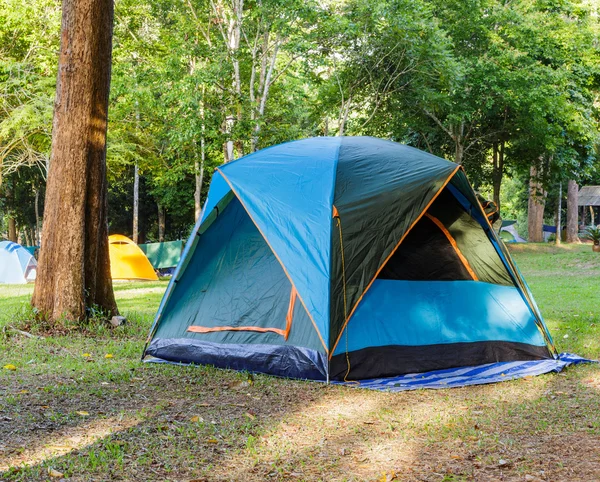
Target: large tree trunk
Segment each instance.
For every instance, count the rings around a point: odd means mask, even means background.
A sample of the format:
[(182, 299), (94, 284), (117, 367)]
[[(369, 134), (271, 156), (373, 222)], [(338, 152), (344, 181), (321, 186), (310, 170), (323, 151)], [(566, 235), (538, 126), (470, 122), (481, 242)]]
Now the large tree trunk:
[(579, 229), (578, 222), (578, 186), (576, 180), (568, 180), (567, 205), (567, 217), (566, 240), (567, 243), (579, 243), (580, 241), (578, 234)]
[(60, 53), (54, 113), (52, 147), (47, 185), (41, 250), (32, 305), (39, 310), (40, 315), (56, 321), (63, 315), (69, 319), (81, 319), (85, 317), (87, 307), (95, 306), (110, 314), (117, 314), (110, 272), (108, 245), (106, 158), (106, 135), (111, 63), (113, 20), (113, 0), (63, 0)]
[(543, 189), (541, 182), (538, 176), (538, 170), (536, 166), (532, 166), (530, 169), (530, 183), (528, 207), (528, 242), (543, 242), (543, 222), (545, 203), (545, 198), (546, 194)]

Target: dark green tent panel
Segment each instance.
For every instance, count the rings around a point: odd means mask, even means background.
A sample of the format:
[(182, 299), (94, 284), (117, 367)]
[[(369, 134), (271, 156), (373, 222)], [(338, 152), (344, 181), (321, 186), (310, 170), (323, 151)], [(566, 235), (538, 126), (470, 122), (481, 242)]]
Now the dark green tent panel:
[(138, 246), (146, 255), (152, 265), (156, 269), (163, 269), (176, 267), (180, 260), (183, 248), (183, 241), (171, 241), (169, 242), (141, 244)]

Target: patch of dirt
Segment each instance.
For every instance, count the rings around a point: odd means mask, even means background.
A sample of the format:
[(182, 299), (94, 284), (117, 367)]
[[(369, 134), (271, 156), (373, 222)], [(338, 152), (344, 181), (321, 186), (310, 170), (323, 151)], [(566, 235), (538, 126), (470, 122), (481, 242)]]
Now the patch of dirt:
[(553, 376), (492, 385), (449, 390), (388, 393), (257, 376), (253, 380), (240, 373), (204, 368), (145, 366), (134, 370), (127, 380), (83, 383), (75, 376), (40, 376), (14, 380), (0, 389), (0, 478), (7, 480), (48, 481), (48, 466), (64, 474), (68, 481), (262, 481), (266, 480), (339, 481), (391, 480), (414, 481), (468, 480), (479, 481), (600, 481), (600, 412), (598, 403), (600, 376), (594, 372), (581, 380), (575, 376)]

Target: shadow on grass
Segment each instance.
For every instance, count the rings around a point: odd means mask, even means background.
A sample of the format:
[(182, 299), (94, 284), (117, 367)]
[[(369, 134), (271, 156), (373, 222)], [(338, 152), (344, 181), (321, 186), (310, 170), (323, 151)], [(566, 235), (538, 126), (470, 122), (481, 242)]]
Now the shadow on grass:
[[(530, 480), (600, 480), (600, 372), (594, 367), (578, 367), (563, 375), (550, 375), (500, 384), (447, 390), (406, 392), (393, 394), (257, 376), (253, 385), (248, 385), (244, 374), (206, 368), (147, 366), (125, 387), (108, 387), (104, 396), (90, 397), (71, 393), (56, 401), (65, 410), (87, 410), (90, 416), (67, 417), (41, 433), (35, 400), (19, 399), (16, 409), (21, 421), (11, 433), (0, 427), (0, 440), (18, 440), (23, 452), (5, 452), (3, 457), (11, 467), (25, 461), (29, 466), (0, 472), (2, 480), (48, 480), (48, 467), (65, 474), (72, 481), (105, 480), (239, 481), (282, 480), (380, 480), (383, 476), (400, 480), (523, 480), (526, 474)], [(64, 445), (63, 452), (52, 453), (52, 446)]]

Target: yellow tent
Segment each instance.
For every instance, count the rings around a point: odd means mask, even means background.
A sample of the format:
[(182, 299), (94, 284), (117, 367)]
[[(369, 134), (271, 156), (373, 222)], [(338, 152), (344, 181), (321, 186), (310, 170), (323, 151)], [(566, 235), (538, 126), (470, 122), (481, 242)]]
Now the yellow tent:
[(111, 269), (111, 275), (113, 280), (159, 280), (151, 264), (141, 249), (130, 239), (122, 235), (111, 235), (109, 238), (109, 250)]

